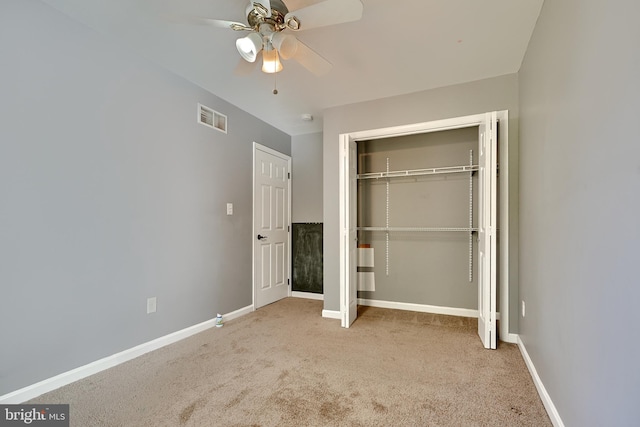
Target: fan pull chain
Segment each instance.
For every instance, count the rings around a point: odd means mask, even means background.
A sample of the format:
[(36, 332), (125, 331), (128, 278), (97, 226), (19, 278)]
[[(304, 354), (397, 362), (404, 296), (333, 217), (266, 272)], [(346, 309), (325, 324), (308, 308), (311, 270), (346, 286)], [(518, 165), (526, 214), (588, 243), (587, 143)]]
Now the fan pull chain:
[(274, 73), (274, 87), (273, 94), (276, 95), (278, 94), (277, 85), (277, 73)]
[[(278, 94), (277, 85), (277, 70), (274, 70), (274, 87), (273, 94), (276, 95)], [(278, 55), (278, 51), (277, 49), (273, 49), (275, 50), (276, 61), (274, 61), (274, 67), (277, 67), (278, 59), (279, 61)]]

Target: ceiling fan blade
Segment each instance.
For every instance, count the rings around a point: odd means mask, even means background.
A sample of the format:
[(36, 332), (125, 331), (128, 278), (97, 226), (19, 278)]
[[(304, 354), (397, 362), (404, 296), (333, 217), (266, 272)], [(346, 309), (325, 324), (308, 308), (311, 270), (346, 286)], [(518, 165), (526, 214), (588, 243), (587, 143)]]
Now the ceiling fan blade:
[(273, 33), (270, 40), (273, 46), (277, 49), (280, 54), (281, 58), (287, 60), (294, 56), (297, 50), (297, 47), (299, 42), (296, 37), (290, 34), (285, 34), (281, 32)]
[(299, 62), (304, 67), (317, 76), (321, 76), (326, 74), (332, 69), (332, 64), (299, 40), (297, 42), (297, 47), (293, 59)]
[(233, 21), (205, 18), (191, 17), (193, 18), (188, 18), (188, 22), (192, 24), (203, 25), (211, 26), (219, 28), (224, 28), (239, 31), (249, 30), (250, 31), (254, 29), (244, 24), (237, 22)]
[[(299, 29), (303, 30), (355, 21), (361, 19), (363, 10), (363, 6), (360, 0), (325, 0), (325, 1), (294, 11), (287, 13), (285, 17), (285, 23), (294, 18), (299, 22)], [(296, 29), (295, 26), (290, 26), (291, 29)]]
[(266, 10), (266, 17), (271, 17), (271, 9), (270, 0), (252, 0), (251, 6), (252, 5), (256, 3), (262, 5)]

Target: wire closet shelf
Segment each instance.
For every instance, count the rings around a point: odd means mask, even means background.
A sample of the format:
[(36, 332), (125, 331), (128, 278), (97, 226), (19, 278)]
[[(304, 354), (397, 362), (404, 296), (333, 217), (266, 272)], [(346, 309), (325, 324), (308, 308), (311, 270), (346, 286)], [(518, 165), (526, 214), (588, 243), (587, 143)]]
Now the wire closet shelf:
[[(386, 171), (357, 174), (356, 177), (359, 180), (376, 179), (386, 179), (386, 224), (384, 227), (368, 226), (361, 226), (357, 227), (357, 231), (382, 232), (386, 233), (385, 243), (386, 275), (389, 275), (389, 232), (463, 232), (468, 233), (469, 253), (469, 282), (473, 282), (473, 233), (478, 231), (478, 227), (473, 227), (473, 186), (472, 177), (474, 172), (479, 170), (479, 166), (473, 164), (473, 150), (469, 150), (469, 164), (467, 165), (440, 167), (390, 171), (388, 157), (386, 164)], [(465, 173), (469, 174), (469, 225), (466, 227), (394, 227), (389, 225), (389, 179), (394, 178), (411, 177), (428, 175), (451, 174), (453, 173)]]

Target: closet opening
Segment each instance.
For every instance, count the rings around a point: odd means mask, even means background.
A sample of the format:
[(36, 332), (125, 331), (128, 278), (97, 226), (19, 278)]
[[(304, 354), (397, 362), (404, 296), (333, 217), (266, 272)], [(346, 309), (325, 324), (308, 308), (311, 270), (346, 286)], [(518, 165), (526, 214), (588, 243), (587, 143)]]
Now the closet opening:
[[(498, 305), (502, 309), (501, 334), (508, 332), (508, 265), (503, 257), (508, 253), (507, 228), (508, 211), (506, 165), (507, 152), (506, 129), (501, 129), (498, 150), (498, 125), (506, 127), (508, 115), (503, 111), (393, 128), (388, 128), (341, 135), (342, 152), (341, 189), (341, 310), (343, 327), (349, 327), (357, 315), (357, 305), (373, 306), (478, 318), (478, 333), (486, 348), (496, 348)], [(502, 176), (498, 176), (498, 160), (503, 168)]]

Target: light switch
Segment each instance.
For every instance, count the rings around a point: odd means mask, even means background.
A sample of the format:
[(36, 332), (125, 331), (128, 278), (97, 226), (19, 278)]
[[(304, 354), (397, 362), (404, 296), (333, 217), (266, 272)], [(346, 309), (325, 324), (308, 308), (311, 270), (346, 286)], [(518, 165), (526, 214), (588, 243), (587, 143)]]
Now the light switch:
[(233, 215), (233, 204), (231, 203), (227, 203), (227, 215)]
[(151, 297), (147, 299), (147, 314), (150, 314), (156, 312), (157, 304), (156, 306), (157, 302), (156, 297)]

